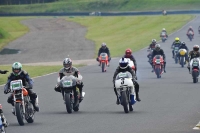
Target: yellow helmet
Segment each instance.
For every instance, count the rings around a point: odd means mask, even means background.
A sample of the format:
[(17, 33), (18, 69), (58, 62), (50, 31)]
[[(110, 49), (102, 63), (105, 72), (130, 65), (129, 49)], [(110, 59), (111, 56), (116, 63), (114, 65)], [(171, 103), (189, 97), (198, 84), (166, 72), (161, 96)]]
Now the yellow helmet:
[(175, 39), (175, 41), (179, 41), (180, 40), (177, 36)]

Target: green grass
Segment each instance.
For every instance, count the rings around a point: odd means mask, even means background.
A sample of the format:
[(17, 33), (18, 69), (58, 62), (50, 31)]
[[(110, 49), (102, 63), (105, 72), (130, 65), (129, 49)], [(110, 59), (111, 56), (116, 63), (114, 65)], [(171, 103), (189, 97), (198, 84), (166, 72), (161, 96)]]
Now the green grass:
[(28, 19), (28, 17), (24, 18), (26, 17), (1, 17), (0, 20), (0, 49), (1, 49), (5, 46), (10, 42), (16, 39), (17, 38), (18, 38), (28, 32), (29, 30), (26, 26), (21, 24), (20, 21), (26, 19)]
[(19, 12), (23, 13), (34, 12), (34, 13), (39, 12), (72, 12), (77, 11), (75, 12), (84, 11), (134, 11), (138, 11), (159, 10), (164, 10), (162, 9), (171, 10), (190, 10), (199, 9), (200, 5), (200, 0), (59, 0), (59, 1), (52, 3), (39, 4), (19, 5), (1, 5), (0, 8), (0, 12), (13, 13), (19, 13)]
[(131, 16), (109, 17), (83, 17), (67, 18), (68, 21), (71, 21), (79, 23), (84, 26), (88, 27), (88, 31), (86, 37), (87, 38), (94, 41), (96, 45), (96, 54), (102, 42), (106, 42), (111, 52), (111, 56), (114, 57), (123, 55), (126, 48), (130, 48), (134, 51), (136, 51), (140, 49), (145, 47), (150, 44), (152, 39), (154, 38), (158, 40), (160, 39), (159, 35), (163, 27), (164, 29), (165, 27), (168, 33), (169, 34), (180, 28), (192, 19), (195, 17), (191, 15), (172, 15), (168, 16)]
[[(33, 66), (23, 65), (23, 70), (27, 71), (28, 72), (30, 77), (32, 78), (35, 77), (40, 76), (54, 72), (59, 72), (59, 70), (63, 67), (62, 64), (59, 66)], [(10, 66), (5, 65), (1, 65), (0, 68), (0, 70), (6, 70), (10, 71), (6, 74), (0, 74), (0, 85), (3, 84), (5, 84), (7, 80), (7, 78), (10, 74), (12, 72), (12, 68), (11, 64)], [(84, 65), (82, 65), (73, 65), (76, 67), (80, 67)]]

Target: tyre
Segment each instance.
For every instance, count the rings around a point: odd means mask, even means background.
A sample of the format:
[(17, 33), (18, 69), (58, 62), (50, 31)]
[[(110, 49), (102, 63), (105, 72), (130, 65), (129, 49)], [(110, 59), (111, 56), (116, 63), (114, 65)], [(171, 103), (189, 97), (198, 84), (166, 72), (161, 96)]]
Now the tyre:
[(193, 77), (193, 83), (197, 83), (198, 81), (198, 77), (197, 79), (198, 75), (198, 72), (197, 71), (193, 71), (192, 73)]
[(174, 58), (175, 58), (175, 62), (177, 65), (178, 61), (176, 54)]
[(66, 109), (68, 113), (72, 113), (73, 104), (72, 104), (71, 100), (70, 93), (65, 93), (65, 99)]
[(181, 57), (180, 61), (181, 67), (184, 67), (185, 62), (184, 61), (184, 57)]
[(160, 78), (162, 76), (160, 75), (161, 71), (160, 68), (155, 68), (155, 72), (157, 76), (157, 78)]
[(31, 107), (26, 106), (27, 110), (27, 113), (26, 111), (28, 118), (26, 118), (26, 121), (29, 123), (33, 123), (34, 121), (34, 109), (32, 103), (29, 103), (29, 106)]
[(106, 71), (105, 70), (105, 62), (102, 62), (102, 72)]
[(123, 91), (121, 94), (121, 103), (124, 109), (125, 114), (126, 113), (129, 113), (128, 106), (128, 100), (127, 96), (126, 91)]
[(16, 103), (15, 106), (16, 111), (16, 115), (19, 125), (23, 126), (24, 124), (24, 118), (23, 107), (21, 103)]

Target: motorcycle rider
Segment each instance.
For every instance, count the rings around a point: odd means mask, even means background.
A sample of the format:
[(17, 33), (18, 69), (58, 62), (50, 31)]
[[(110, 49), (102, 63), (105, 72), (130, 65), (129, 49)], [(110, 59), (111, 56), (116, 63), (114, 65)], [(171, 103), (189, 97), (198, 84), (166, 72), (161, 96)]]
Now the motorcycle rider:
[(135, 74), (131, 67), (128, 65), (128, 60), (126, 58), (122, 57), (119, 61), (119, 65), (116, 70), (113, 77), (114, 89), (114, 91), (117, 97), (117, 102), (115, 103), (119, 104), (120, 103), (119, 100), (116, 88), (115, 87), (115, 79), (118, 73), (122, 72), (126, 72), (127, 71), (131, 73), (133, 78), (132, 79), (134, 86), (135, 86), (136, 98), (137, 101), (141, 101), (140, 97), (139, 99), (139, 93), (138, 95), (139, 91), (139, 85), (136, 80), (135, 78)]
[(162, 37), (162, 33), (165, 32), (166, 37), (168, 38), (168, 36), (167, 32), (165, 28), (163, 28), (160, 34), (160, 37)]
[(135, 75), (137, 71), (137, 63), (133, 55), (132, 56), (132, 51), (129, 47), (128, 49), (126, 49), (125, 53), (124, 58), (128, 58), (133, 61), (135, 68)]
[(149, 45), (148, 49), (154, 49), (156, 44), (157, 44), (156, 39), (152, 39), (152, 43)]
[(177, 37), (176, 37), (174, 42), (172, 43), (171, 48), (173, 49), (172, 52), (172, 56), (173, 54), (172, 58), (174, 58), (174, 47), (180, 47), (181, 46), (181, 42), (179, 38)]
[[(109, 63), (111, 59), (110, 54), (109, 48), (107, 47), (105, 42), (104, 41), (99, 49), (98, 54), (98, 56), (96, 59), (98, 62), (99, 60), (99, 58), (98, 58), (99, 57), (101, 53), (107, 53), (108, 57), (108, 59)], [(99, 65), (100, 65), (100, 64), (99, 63)]]
[(5, 128), (6, 127), (9, 125), (3, 113), (2, 106), (0, 103), (0, 114), (2, 122)]
[[(4, 93), (6, 94), (10, 92), (10, 82), (14, 80), (18, 80), (21, 79), (24, 87), (25, 85), (26, 87), (26, 88), (30, 97), (32, 103), (35, 110), (35, 111), (39, 111), (39, 107), (37, 101), (38, 101), (38, 97), (36, 93), (32, 91), (33, 85), (33, 81), (29, 76), (29, 75), (26, 71), (22, 70), (22, 64), (19, 62), (15, 62), (14, 64), (13, 62), (12, 68), (12, 72), (8, 78), (7, 82), (4, 88)], [(13, 106), (14, 106), (13, 95), (12, 93), (8, 98), (7, 102), (11, 104)], [(13, 108), (13, 113), (15, 112)]]
[[(152, 53), (152, 61), (150, 62), (154, 62), (153, 61), (154, 56), (159, 55), (163, 56), (164, 64), (164, 72), (166, 73), (165, 67), (166, 65), (166, 60), (165, 55), (163, 49), (160, 48), (160, 44), (156, 44), (155, 48)], [(152, 71), (153, 73), (154, 71), (154, 67)], [(152, 66), (153, 68), (153, 63)]]
[[(189, 50), (188, 47), (187, 47), (185, 42), (181, 42), (181, 44), (179, 48), (179, 50), (182, 49), (188, 50), (187, 51), (186, 55), (185, 53), (185, 58), (187, 62), (189, 62), (188, 58), (188, 54)], [(180, 62), (180, 55), (179, 51), (177, 55), (179, 59)]]
[(200, 45), (194, 45), (193, 48), (193, 50), (189, 52), (189, 58), (188, 67), (187, 67), (190, 73), (190, 61), (194, 58), (200, 57), (199, 46)]
[(189, 26), (189, 28), (186, 35), (189, 37), (189, 32), (192, 31), (193, 33), (193, 39), (194, 37), (194, 31), (192, 27), (193, 26)]
[[(60, 80), (65, 76), (74, 75), (72, 76), (78, 77), (79, 72), (80, 73), (78, 69), (77, 68), (72, 66), (72, 60), (69, 58), (65, 58), (63, 61), (63, 67), (64, 68), (60, 69), (59, 74)], [(79, 101), (81, 102), (83, 99), (82, 93), (83, 87), (83, 85), (84, 87), (83, 82), (82, 82), (78, 84), (77, 82), (77, 86), (79, 89), (80, 93), (80, 97)], [(57, 84), (54, 89), (56, 92), (62, 92), (60, 86)], [(74, 90), (74, 94), (76, 98), (77, 95), (76, 90)]]

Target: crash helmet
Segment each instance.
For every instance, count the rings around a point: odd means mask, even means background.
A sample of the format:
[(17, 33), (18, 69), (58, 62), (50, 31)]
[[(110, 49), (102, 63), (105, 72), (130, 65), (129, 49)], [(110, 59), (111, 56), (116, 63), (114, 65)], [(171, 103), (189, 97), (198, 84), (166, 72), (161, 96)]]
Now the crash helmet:
[(130, 56), (131, 58), (132, 52), (132, 51), (129, 47), (127, 50), (126, 48), (125, 55), (125, 56), (129, 58)]
[(127, 59), (122, 57), (119, 61), (119, 67), (122, 69), (126, 69), (128, 66), (128, 60)]
[(199, 51), (199, 45), (194, 45), (193, 47), (193, 51), (197, 51), (195, 52)]
[(65, 58), (63, 61), (63, 65), (64, 69), (68, 70), (69, 69), (72, 67), (72, 60), (69, 58)]
[(22, 64), (19, 62), (14, 62), (12, 66), (12, 71), (15, 76), (21, 75), (20, 74), (22, 71)]

